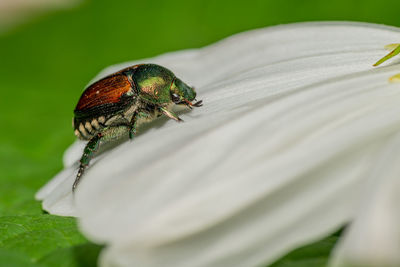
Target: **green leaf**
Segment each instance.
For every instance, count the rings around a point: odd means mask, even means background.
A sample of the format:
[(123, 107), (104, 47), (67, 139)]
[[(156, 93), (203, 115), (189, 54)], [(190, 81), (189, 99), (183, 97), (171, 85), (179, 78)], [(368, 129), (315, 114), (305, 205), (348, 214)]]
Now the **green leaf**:
[(0, 248), (0, 267), (24, 267), (28, 266), (35, 267), (44, 267), (44, 266), (32, 262), (30, 258), (27, 256), (25, 254), (10, 250)]
[(294, 250), (283, 257), (270, 266), (272, 267), (317, 267), (326, 266), (328, 262), (330, 254), (333, 248), (342, 232), (343, 231), (339, 231), (331, 236), (316, 242), (299, 248)]
[[(87, 243), (87, 244), (73, 246), (71, 247), (61, 248), (53, 251), (49, 254), (42, 258), (39, 262), (41, 265), (50, 267), (52, 266), (75, 267), (91, 267), (91, 266), (95, 267), (97, 264), (98, 253), (99, 254), (102, 247), (92, 244)], [(60, 259), (63, 259), (62, 263), (60, 263)]]
[[(80, 264), (85, 262), (85, 266), (95, 265), (100, 246), (92, 245), (77, 231), (76, 219), (68, 217), (62, 217), (44, 214), (45, 215), (9, 216), (0, 217), (0, 263), (7, 263), (7, 266), (26, 266), (29, 264), (34, 264), (40, 266), (61, 266), (58, 263), (62, 262), (62, 266), (81, 266)], [(13, 265), (9, 265), (12, 261)]]

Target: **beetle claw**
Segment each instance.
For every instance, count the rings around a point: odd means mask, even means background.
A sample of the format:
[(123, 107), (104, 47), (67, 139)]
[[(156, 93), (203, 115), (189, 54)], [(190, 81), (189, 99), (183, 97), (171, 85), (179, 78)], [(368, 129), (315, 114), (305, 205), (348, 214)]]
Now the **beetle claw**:
[(197, 107), (201, 107), (202, 105), (202, 100), (198, 101), (197, 102), (192, 104), (192, 106)]
[(190, 107), (188, 108), (194, 107), (198, 107), (202, 106), (202, 100), (198, 101), (195, 103), (193, 103), (187, 100), (185, 100), (181, 102), (187, 105), (186, 106)]
[(193, 103), (189, 101), (185, 101), (186, 106), (190, 108), (191, 110), (193, 106), (194, 107), (201, 107), (202, 105), (202, 100), (198, 101), (194, 103)]

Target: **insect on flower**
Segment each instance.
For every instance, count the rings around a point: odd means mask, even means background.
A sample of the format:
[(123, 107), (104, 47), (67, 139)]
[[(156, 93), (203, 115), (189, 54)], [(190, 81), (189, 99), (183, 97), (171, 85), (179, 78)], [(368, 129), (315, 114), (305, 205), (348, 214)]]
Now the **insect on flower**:
[(202, 100), (192, 103), (196, 96), (195, 90), (176, 77), (170, 70), (155, 64), (139, 64), (120, 70), (90, 85), (82, 94), (74, 111), (74, 117), (73, 124), (76, 136), (83, 140), (88, 140), (82, 155), (78, 172), (72, 189), (75, 190), (87, 166), (101, 144), (115, 141), (126, 135), (131, 139), (135, 136), (138, 125), (144, 122), (149, 121), (163, 114), (168, 117), (177, 121), (183, 121), (171, 110), (174, 105), (185, 105), (190, 108), (202, 106)]

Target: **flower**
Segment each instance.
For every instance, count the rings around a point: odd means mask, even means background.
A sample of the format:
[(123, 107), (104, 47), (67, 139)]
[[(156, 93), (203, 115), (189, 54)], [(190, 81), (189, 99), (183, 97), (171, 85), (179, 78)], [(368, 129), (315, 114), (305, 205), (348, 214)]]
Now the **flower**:
[[(368, 197), (380, 181), (383, 167), (394, 162), (376, 163), (388, 154), (385, 150), (400, 131), (400, 85), (387, 83), (387, 77), (399, 71), (395, 65), (373, 68), (372, 64), (384, 54), (383, 44), (399, 41), (400, 31), (395, 28), (370, 24), (337, 23), (302, 23), (256, 30), (236, 35), (204, 48), (172, 53), (141, 61), (166, 66), (183, 79), (196, 87), (198, 98), (204, 100), (204, 106), (181, 115), (185, 122), (181, 124), (163, 118), (153, 123), (134, 139), (100, 155), (87, 171), (73, 198), (71, 189), (83, 145), (79, 143), (72, 145), (65, 154), (65, 169), (36, 194), (42, 200), (44, 209), (54, 214), (78, 216), (82, 232), (92, 241), (107, 244), (99, 259), (102, 266), (180, 267), (227, 266), (261, 266), (272, 262), (292, 249), (328, 235), (353, 220), (352, 228), (363, 235), (352, 234), (352, 229), (343, 238), (364, 238), (370, 226), (363, 223), (362, 218), (369, 218), (369, 211), (361, 207), (372, 205), (377, 215), (392, 198), (377, 205)], [(337, 248), (335, 264), (355, 262), (364, 257), (363, 253), (355, 260)], [(98, 78), (133, 63), (131, 62), (107, 68)], [(382, 184), (382, 190), (397, 186), (396, 180), (387, 178)], [(382, 242), (391, 245), (390, 238), (399, 238), (398, 234), (392, 233)], [(346, 245), (353, 243), (344, 241), (343, 250), (350, 251)], [(365, 228), (357, 231), (357, 223)], [(382, 195), (378, 193), (374, 199), (379, 199)], [(400, 264), (398, 259), (390, 263)], [(387, 215), (383, 220), (393, 218)]]
[(400, 198), (400, 182), (399, 178), (400, 170), (398, 162), (398, 158), (400, 147), (400, 135), (399, 133), (394, 136), (382, 147), (382, 151), (378, 153), (379, 157), (375, 165), (368, 176), (368, 181), (366, 181), (366, 189), (354, 220), (348, 230), (335, 252), (332, 262), (334, 266), (347, 266), (351, 264), (358, 266), (398, 266), (400, 262), (400, 232), (399, 228), (400, 222), (400, 214), (398, 210), (398, 205)]

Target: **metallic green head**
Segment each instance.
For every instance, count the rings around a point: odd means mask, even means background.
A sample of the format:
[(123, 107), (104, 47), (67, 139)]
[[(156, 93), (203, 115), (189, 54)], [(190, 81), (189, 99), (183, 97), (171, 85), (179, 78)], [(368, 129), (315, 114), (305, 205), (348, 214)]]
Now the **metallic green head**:
[(189, 86), (179, 79), (179, 78), (175, 78), (170, 88), (171, 98), (172, 101), (177, 104), (184, 103), (189, 103), (195, 99), (196, 95), (194, 88)]
[(195, 99), (196, 95), (194, 88), (186, 84), (178, 78), (169, 70), (161, 66), (154, 64), (144, 64), (137, 67), (132, 74), (132, 77), (138, 90), (139, 95), (143, 99), (154, 104), (166, 104), (172, 102), (176, 104), (184, 104), (188, 106), (200, 106), (202, 102), (190, 103)]

